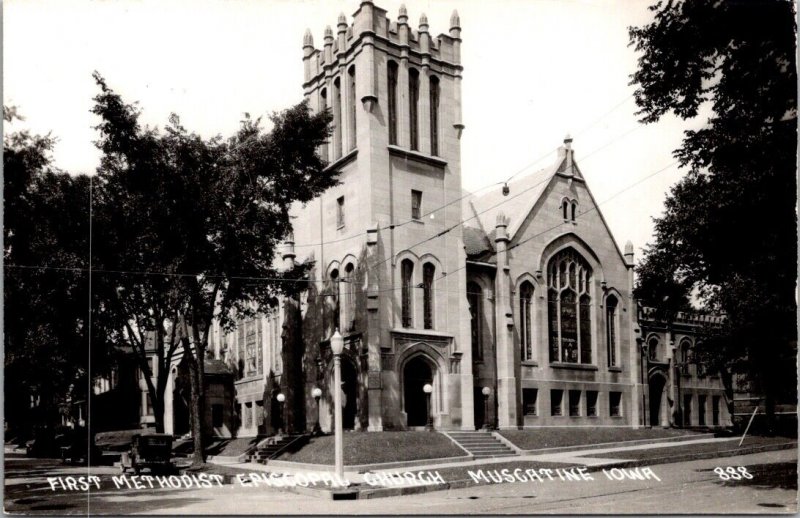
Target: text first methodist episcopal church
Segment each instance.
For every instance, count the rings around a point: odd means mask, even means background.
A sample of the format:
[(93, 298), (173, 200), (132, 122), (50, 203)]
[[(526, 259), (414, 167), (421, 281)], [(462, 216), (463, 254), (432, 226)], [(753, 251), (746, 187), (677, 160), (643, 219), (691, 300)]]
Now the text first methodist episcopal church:
[[(340, 174), (341, 183), (307, 205), (294, 207), (294, 238), (285, 242), (280, 259), (288, 266), (294, 261), (314, 261), (308, 291), (255, 318), (241, 321), (232, 334), (215, 327), (210, 338), (215, 363), (229, 365), (231, 389), (209, 390), (205, 408), (216, 436), (270, 434), (280, 427), (295, 433), (313, 429), (318, 413), (323, 430), (332, 429), (332, 358), (329, 339), (337, 328), (345, 339), (342, 366), (345, 428), (372, 431), (421, 428), (428, 421), (424, 385), (430, 383), (432, 420), (437, 429), (473, 430), (487, 423), (503, 428), (547, 426), (723, 426), (731, 423), (720, 379), (690, 361), (691, 348), (713, 317), (680, 313), (673, 322), (657, 321), (632, 298), (634, 256), (630, 242), (621, 250), (611, 234), (574, 157), (568, 137), (551, 166), (475, 196), (462, 190), (460, 139), (464, 126), (461, 114), (460, 16), (453, 12), (448, 33), (432, 36), (424, 14), (414, 30), (403, 6), (395, 22), (372, 1), (362, 1), (350, 24), (342, 14), (335, 28), (325, 28), (322, 48), (316, 48), (310, 31), (303, 36), (304, 95), (313, 111), (332, 110), (334, 133), (320, 152)], [(167, 397), (166, 430), (176, 433), (187, 428)], [(312, 394), (314, 387), (323, 390), (318, 405)], [(285, 409), (275, 399), (280, 392), (286, 396)]]

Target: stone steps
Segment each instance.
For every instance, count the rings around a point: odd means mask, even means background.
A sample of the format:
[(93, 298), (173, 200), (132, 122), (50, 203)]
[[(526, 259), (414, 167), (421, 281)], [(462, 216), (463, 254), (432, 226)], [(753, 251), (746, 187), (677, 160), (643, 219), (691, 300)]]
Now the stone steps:
[(284, 436), (279, 439), (271, 442), (257, 449), (254, 453), (250, 455), (250, 462), (253, 462), (265, 464), (278, 453), (286, 447), (286, 445), (298, 439), (301, 436)]
[(477, 431), (475, 432), (448, 432), (448, 435), (472, 455), (476, 458), (498, 457), (505, 456), (512, 456), (517, 455), (515, 451), (489, 433)]

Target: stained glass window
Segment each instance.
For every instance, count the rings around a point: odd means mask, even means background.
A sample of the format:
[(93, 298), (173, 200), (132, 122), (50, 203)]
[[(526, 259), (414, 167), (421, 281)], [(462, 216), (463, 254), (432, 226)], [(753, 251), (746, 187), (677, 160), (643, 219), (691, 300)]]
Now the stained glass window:
[(548, 316), (550, 351), (550, 361), (555, 362), (592, 364), (592, 306), (591, 289), (592, 271), (584, 259), (573, 248), (567, 248), (552, 258), (548, 265)]

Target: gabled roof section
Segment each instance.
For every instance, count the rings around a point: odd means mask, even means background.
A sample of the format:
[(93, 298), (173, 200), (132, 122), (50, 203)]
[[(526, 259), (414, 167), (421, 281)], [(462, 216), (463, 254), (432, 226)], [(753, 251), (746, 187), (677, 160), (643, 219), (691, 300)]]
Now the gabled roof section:
[(485, 235), (489, 246), (488, 250), (491, 250), (491, 241), (496, 225), (498, 215), (502, 214), (508, 217), (509, 236), (511, 240), (564, 162), (564, 157), (560, 154), (559, 159), (552, 165), (533, 173), (516, 178), (507, 183), (508, 193), (504, 195), (504, 186), (500, 185), (495, 186), (480, 195), (472, 195), (464, 199), (462, 215), (464, 219), (465, 237), (469, 232), (467, 228), (479, 229)]

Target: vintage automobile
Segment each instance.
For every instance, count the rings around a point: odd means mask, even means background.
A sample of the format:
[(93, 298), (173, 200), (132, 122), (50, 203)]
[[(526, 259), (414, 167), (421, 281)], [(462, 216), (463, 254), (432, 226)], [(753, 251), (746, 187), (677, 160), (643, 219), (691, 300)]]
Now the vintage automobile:
[(125, 474), (129, 468), (138, 475), (142, 469), (147, 468), (153, 473), (160, 472), (170, 472), (174, 470), (174, 466), (171, 460), (173, 436), (167, 434), (137, 434), (132, 437), (130, 451), (122, 453), (120, 461), (121, 472)]
[[(85, 433), (79, 431), (65, 434), (61, 437), (60, 452), (62, 463), (80, 464), (88, 464), (90, 459), (86, 452), (89, 450), (89, 443), (88, 438)], [(103, 456), (102, 451), (97, 445), (91, 445), (91, 460), (94, 465), (103, 464)]]

